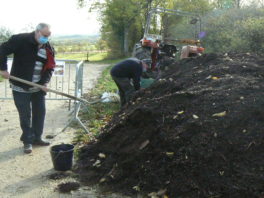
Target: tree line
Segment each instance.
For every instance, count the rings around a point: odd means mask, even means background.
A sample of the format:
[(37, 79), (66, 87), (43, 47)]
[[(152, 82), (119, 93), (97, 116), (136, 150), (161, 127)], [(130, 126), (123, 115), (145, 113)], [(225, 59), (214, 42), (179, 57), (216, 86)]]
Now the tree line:
[[(56, 53), (77, 53), (75, 52), (81, 53), (85, 53), (93, 51), (107, 51), (107, 46), (105, 41), (101, 39), (99, 35), (97, 36), (85, 36), (85, 38), (80, 37), (80, 38), (77, 36), (70, 38), (59, 37), (51, 38), (50, 42), (55, 49)], [(8, 40), (13, 33), (8, 29), (5, 27), (0, 27), (0, 44)]]
[[(263, 28), (264, 14), (263, 10), (264, 4), (263, 0), (125, 0), (78, 0), (79, 6), (92, 11), (97, 10), (100, 14), (100, 20), (102, 25), (101, 30), (101, 35), (107, 46), (110, 50), (110, 57), (118, 57), (129, 56), (135, 43), (139, 41), (143, 36), (148, 11), (152, 8), (162, 7), (165, 8), (192, 12), (201, 16), (202, 20), (202, 30), (206, 33), (205, 37), (201, 39), (208, 51), (212, 51), (217, 52), (237, 50), (240, 51), (255, 51), (261, 47), (263, 48), (263, 40), (262, 36)], [(156, 22), (158, 22), (156, 17)]]
[[(147, 16), (150, 9), (160, 7), (191, 12), (201, 16), (202, 29), (207, 35), (200, 39), (207, 52), (224, 52), (228, 51), (251, 52), (263, 52), (264, 48), (263, 43), (264, 39), (263, 35), (264, 29), (263, 20), (264, 22), (264, 0), (124, 0), (76, 0), (80, 6), (91, 11), (98, 11), (100, 14), (100, 19), (102, 25), (101, 30), (101, 38), (95, 43), (90, 43), (85, 41), (81, 41), (77, 43), (73, 43), (66, 41), (54, 43), (58, 52), (68, 52), (94, 50), (108, 50), (110, 58), (129, 56), (131, 53), (135, 44), (143, 37)], [(8, 29), (0, 26), (0, 43), (5, 41), (13, 34)], [(179, 26), (174, 32), (176, 36), (181, 30), (183, 34), (187, 27)], [(153, 29), (155, 29), (155, 23), (158, 23), (159, 18), (154, 18), (153, 21), (154, 22)], [(176, 22), (172, 20), (173, 23), (178, 23)]]

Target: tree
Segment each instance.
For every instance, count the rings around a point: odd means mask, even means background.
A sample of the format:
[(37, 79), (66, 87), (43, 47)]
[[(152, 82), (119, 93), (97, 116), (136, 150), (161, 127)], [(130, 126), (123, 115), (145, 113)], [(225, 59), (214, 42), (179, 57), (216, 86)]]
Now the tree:
[(0, 45), (3, 41), (4, 42), (9, 39), (9, 38), (12, 34), (12, 32), (8, 29), (4, 27), (0, 27)]
[[(166, 0), (106, 0), (102, 1), (98, 0), (77, 0), (81, 7), (88, 6), (88, 10), (93, 10), (97, 9), (100, 13), (100, 18), (102, 26), (101, 31), (102, 39), (106, 41), (107, 45), (110, 50), (111, 55), (116, 56), (121, 56), (128, 55), (130, 50), (132, 51), (134, 44), (140, 40), (143, 36), (145, 23), (147, 17), (148, 11), (152, 8), (161, 7), (171, 9), (177, 4), (177, 9), (196, 10), (198, 6), (198, 12), (204, 12), (208, 10), (209, 0)], [(159, 20), (154, 17), (154, 24)]]
[(89, 10), (97, 8), (100, 12), (101, 16), (100, 19), (103, 24), (101, 30), (102, 38), (106, 41), (109, 48), (114, 56), (119, 56), (128, 55), (129, 51), (132, 50), (134, 43), (140, 39), (143, 34), (143, 30), (148, 10), (153, 6), (164, 6), (167, 2), (171, 2), (173, 0), (125, 0), (127, 1), (119, 0), (105, 0), (103, 3), (98, 0), (90, 1), (78, 0), (80, 6), (83, 7), (85, 4), (89, 6)]
[(214, 0), (214, 1), (216, 8), (225, 9), (234, 8), (238, 8), (238, 9), (248, 5), (253, 4), (260, 5), (261, 7), (261, 3), (263, 6), (263, 0)]
[(107, 50), (107, 44), (105, 40), (101, 39), (99, 40), (98, 40), (96, 44), (96, 48), (101, 51)]
[(213, 9), (213, 4), (209, 3), (211, 2), (207, 0), (174, 0), (172, 5), (174, 9), (179, 9), (179, 10), (192, 12), (197, 14), (202, 15)]
[[(110, 36), (111, 40), (108, 44), (111, 50), (111, 45), (115, 42), (119, 42), (120, 46), (119, 45), (120, 55), (128, 55), (129, 49), (130, 48), (129, 43), (131, 32), (136, 32), (133, 29), (141, 33), (142, 31), (142, 23), (140, 28), (137, 24), (138, 21), (144, 21), (142, 14), (142, 10), (146, 9), (148, 5), (145, 0), (129, 0), (125, 1), (121, 0), (107, 0), (106, 2), (104, 11), (102, 13), (102, 21), (104, 25), (101, 30), (109, 33), (114, 35)], [(106, 37), (103, 39), (108, 40)]]
[(227, 52), (231, 51), (242, 52), (263, 52), (263, 43), (264, 41), (263, 36), (263, 32), (264, 10), (256, 8), (249, 7), (247, 8), (237, 9), (219, 10), (215, 10), (209, 14), (205, 16), (203, 20), (204, 26), (204, 31), (206, 32), (206, 36), (202, 40), (203, 45), (206, 49), (207, 52)]

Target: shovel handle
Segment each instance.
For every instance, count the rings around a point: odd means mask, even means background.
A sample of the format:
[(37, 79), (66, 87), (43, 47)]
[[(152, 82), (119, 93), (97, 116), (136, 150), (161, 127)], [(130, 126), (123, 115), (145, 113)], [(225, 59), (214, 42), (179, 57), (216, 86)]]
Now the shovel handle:
[(13, 76), (11, 76), (10, 74), (9, 79), (23, 83), (31, 86), (39, 88), (43, 90), (47, 90), (47, 92), (52, 92), (66, 97), (71, 98), (71, 99), (81, 101), (79, 102), (90, 103), (87, 100), (74, 96), (68, 94), (55, 90), (48, 88), (42, 85), (37, 84), (23, 79)]

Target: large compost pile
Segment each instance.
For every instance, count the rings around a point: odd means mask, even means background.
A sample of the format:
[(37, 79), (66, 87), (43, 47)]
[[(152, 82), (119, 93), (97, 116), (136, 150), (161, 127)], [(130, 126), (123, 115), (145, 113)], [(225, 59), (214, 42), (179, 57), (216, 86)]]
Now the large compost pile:
[(160, 79), (149, 88), (136, 94), (135, 98), (124, 108), (114, 116), (112, 120), (103, 130), (97, 141), (92, 142), (82, 148), (77, 170), (81, 175), (82, 181), (87, 184), (98, 183), (112, 190), (132, 195), (140, 193), (151, 197), (187, 198), (210, 197), (237, 198), (246, 197), (251, 198), (264, 196), (264, 57), (255, 55), (229, 53), (231, 54), (209, 54), (196, 58), (183, 60), (170, 66), (168, 71), (163, 74)]

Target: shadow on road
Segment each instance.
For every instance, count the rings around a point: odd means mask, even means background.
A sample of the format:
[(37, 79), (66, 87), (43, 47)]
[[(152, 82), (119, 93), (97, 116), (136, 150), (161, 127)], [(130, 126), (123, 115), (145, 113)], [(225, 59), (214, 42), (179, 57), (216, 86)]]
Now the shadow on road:
[[(23, 194), (31, 191), (35, 189), (40, 187), (40, 182), (38, 181), (42, 180), (42, 181), (41, 185), (43, 186), (47, 182), (46, 176), (55, 171), (52, 169), (50, 169), (33, 176), (19, 181), (20, 182), (17, 182), (10, 184), (5, 187), (5, 191), (9, 191), (8, 192), (12, 191), (16, 193), (17, 194)], [(34, 171), (33, 169), (32, 171)]]
[(16, 156), (20, 156), (25, 155), (23, 152), (22, 148), (20, 147), (16, 147), (18, 148), (13, 148), (13, 149), (1, 152), (0, 153), (0, 163), (5, 162), (9, 160), (11, 160), (15, 158)]

